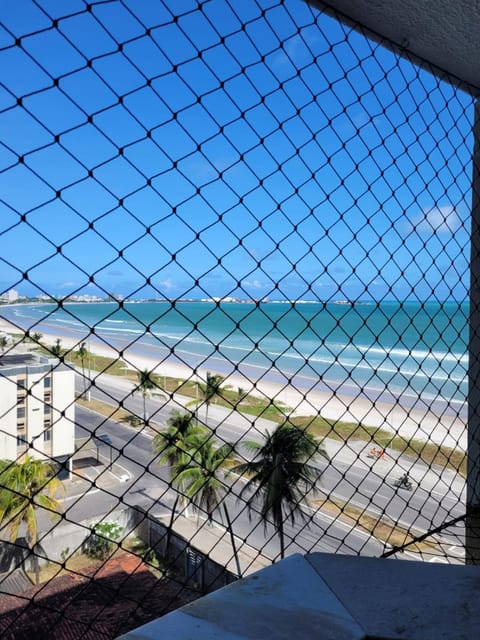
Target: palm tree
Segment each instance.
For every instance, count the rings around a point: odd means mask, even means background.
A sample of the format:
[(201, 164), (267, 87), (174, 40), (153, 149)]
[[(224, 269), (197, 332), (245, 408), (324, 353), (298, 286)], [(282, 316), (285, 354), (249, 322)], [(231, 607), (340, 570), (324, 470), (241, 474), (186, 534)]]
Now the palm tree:
[(41, 460), (26, 456), (22, 462), (1, 461), (0, 470), (0, 524), (11, 533), (9, 537), (11, 543), (15, 543), (19, 536), (21, 526), (25, 527), (27, 544), (34, 560), (36, 584), (39, 582), (39, 568), (38, 557), (35, 553), (36, 546), (38, 541), (38, 530), (36, 508), (40, 508), (46, 511), (51, 517), (61, 513), (61, 505), (56, 496), (58, 492), (64, 490), (63, 483), (55, 476), (56, 468), (53, 464), (44, 462)]
[(284, 521), (289, 515), (293, 526), (297, 514), (304, 520), (305, 516), (300, 504), (306, 501), (307, 495), (310, 491), (316, 491), (320, 471), (312, 465), (317, 455), (328, 458), (326, 451), (313, 435), (289, 423), (282, 423), (271, 433), (267, 430), (261, 443), (251, 440), (242, 443), (247, 451), (254, 454), (253, 459), (237, 466), (231, 471), (249, 476), (249, 480), (240, 493), (241, 498), (245, 492), (254, 491), (247, 501), (250, 517), (255, 503), (260, 502), (260, 516), (266, 526), (270, 517), (279, 535), (281, 559), (285, 556)]
[(246, 395), (247, 395), (245, 391), (242, 387), (238, 387), (237, 390), (237, 398), (235, 404), (235, 406), (237, 406), (245, 399)]
[(87, 358), (88, 354), (88, 350), (85, 342), (83, 342), (80, 346), (76, 354), (79, 359), (81, 360), (82, 369), (82, 373), (84, 384), (84, 396), (86, 392), (86, 387), (85, 364), (85, 359)]
[(37, 343), (39, 344), (43, 336), (42, 335), (40, 332), (34, 332), (32, 335), (32, 340)]
[(62, 352), (61, 339), (57, 338), (55, 343), (51, 348), (51, 352), (54, 356), (59, 357), (61, 356)]
[(145, 424), (147, 420), (146, 400), (149, 396), (152, 390), (157, 386), (155, 381), (153, 378), (153, 373), (145, 369), (142, 371), (138, 371), (137, 375), (138, 377), (138, 384), (134, 391), (140, 391), (143, 397), (143, 418)]
[(156, 434), (153, 439), (152, 444), (153, 451), (158, 455), (160, 464), (168, 464), (170, 468), (170, 476), (173, 481), (176, 468), (184, 458), (186, 453), (190, 448), (188, 441), (189, 437), (195, 434), (199, 434), (202, 428), (197, 425), (194, 414), (191, 412), (180, 413), (179, 411), (173, 411), (167, 421), (167, 429)]
[(1, 337), (0, 335), (0, 349), (3, 354), (8, 344), (8, 339), (6, 336), (2, 335)]
[[(158, 455), (160, 464), (168, 464), (170, 468), (170, 477), (173, 484), (176, 479), (177, 469), (180, 465), (185, 464), (187, 460), (191, 457), (190, 451), (192, 447), (190, 442), (192, 438), (197, 437), (206, 430), (196, 423), (195, 416), (192, 412), (181, 413), (177, 411), (173, 411), (167, 421), (168, 428), (165, 431), (159, 432), (155, 435), (152, 442), (152, 446), (154, 453)], [(188, 517), (188, 501), (184, 509)], [(181, 495), (185, 496), (181, 486), (179, 486)]]
[(224, 479), (225, 470), (231, 463), (235, 445), (227, 444), (218, 447), (211, 433), (206, 431), (199, 435), (191, 437), (189, 442), (190, 448), (190, 455), (186, 457), (186, 461), (177, 465), (175, 481), (181, 487), (186, 498), (196, 507), (197, 511), (202, 510), (206, 512), (209, 524), (212, 523), (214, 511), (219, 505), (228, 488)]
[(206, 373), (206, 383), (197, 383), (199, 389), (203, 397), (202, 399), (205, 405), (205, 424), (208, 424), (208, 409), (212, 399), (222, 396), (221, 387), (225, 378), (218, 374), (213, 375), (209, 372)]

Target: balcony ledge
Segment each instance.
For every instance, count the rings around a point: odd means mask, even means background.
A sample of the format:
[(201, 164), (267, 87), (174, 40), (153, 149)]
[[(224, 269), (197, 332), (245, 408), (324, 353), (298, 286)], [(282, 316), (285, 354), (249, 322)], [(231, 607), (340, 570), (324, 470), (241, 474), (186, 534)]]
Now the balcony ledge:
[(245, 640), (257, 638), (308, 640), (359, 640), (363, 639), (414, 640), (445, 640), (480, 637), (480, 609), (477, 605), (480, 594), (480, 567), (460, 566), (315, 553), (305, 556), (295, 555), (223, 588), (159, 619), (122, 636), (122, 640), (157, 640), (171, 638), (177, 640)]

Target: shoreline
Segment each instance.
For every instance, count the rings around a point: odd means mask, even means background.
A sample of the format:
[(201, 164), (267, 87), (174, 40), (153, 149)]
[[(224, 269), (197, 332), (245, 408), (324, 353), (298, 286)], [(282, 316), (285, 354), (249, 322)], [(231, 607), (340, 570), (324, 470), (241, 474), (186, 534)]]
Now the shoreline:
[[(77, 350), (82, 342), (86, 342), (90, 354), (112, 358), (119, 358), (128, 366), (139, 371), (146, 369), (161, 376), (176, 377), (180, 379), (205, 380), (207, 371), (225, 376), (225, 385), (242, 388), (247, 393), (266, 399), (273, 399), (293, 409), (292, 415), (319, 416), (331, 420), (358, 423), (387, 430), (408, 440), (415, 438), (466, 451), (467, 445), (467, 435), (466, 422), (456, 413), (443, 411), (438, 414), (429, 405), (423, 408), (402, 406), (400, 399), (390, 401), (371, 399), (363, 393), (354, 395), (331, 389), (304, 389), (287, 382), (283, 383), (265, 377), (268, 370), (260, 377), (248, 377), (240, 372), (234, 373), (203, 367), (194, 368), (183, 362), (176, 361), (170, 356), (161, 361), (137, 352), (133, 343), (120, 350), (95, 335), (82, 339), (57, 331), (50, 333), (42, 326), (43, 342), (54, 344), (59, 338), (64, 349)], [(26, 334), (24, 329), (0, 317), (0, 333)], [(32, 332), (38, 330), (32, 325)]]

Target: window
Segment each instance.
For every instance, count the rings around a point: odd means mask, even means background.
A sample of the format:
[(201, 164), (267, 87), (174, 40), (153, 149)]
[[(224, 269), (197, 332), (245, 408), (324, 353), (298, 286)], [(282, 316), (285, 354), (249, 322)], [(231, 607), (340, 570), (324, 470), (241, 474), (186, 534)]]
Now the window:
[(17, 407), (17, 420), (26, 418), (25, 417), (25, 411), (26, 413), (25, 407)]
[(26, 379), (24, 378), (21, 378), (17, 379), (17, 404), (21, 404), (25, 403), (26, 399), (27, 392), (26, 391)]
[(51, 377), (49, 376), (44, 378), (44, 387), (47, 388), (51, 388)]
[(44, 435), (44, 442), (50, 442), (52, 438), (52, 427), (48, 427), (44, 432), (43, 437)]

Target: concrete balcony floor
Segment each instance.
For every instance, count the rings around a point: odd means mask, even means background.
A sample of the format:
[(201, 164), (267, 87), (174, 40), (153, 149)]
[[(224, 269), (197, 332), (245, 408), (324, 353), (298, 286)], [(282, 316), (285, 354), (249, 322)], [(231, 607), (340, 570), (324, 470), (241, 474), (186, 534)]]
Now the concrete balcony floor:
[(255, 639), (334, 640), (447, 640), (480, 638), (480, 567), (449, 565), (314, 553), (306, 556), (295, 555), (229, 585), (161, 618), (122, 636), (123, 640), (191, 640), (251, 640)]

